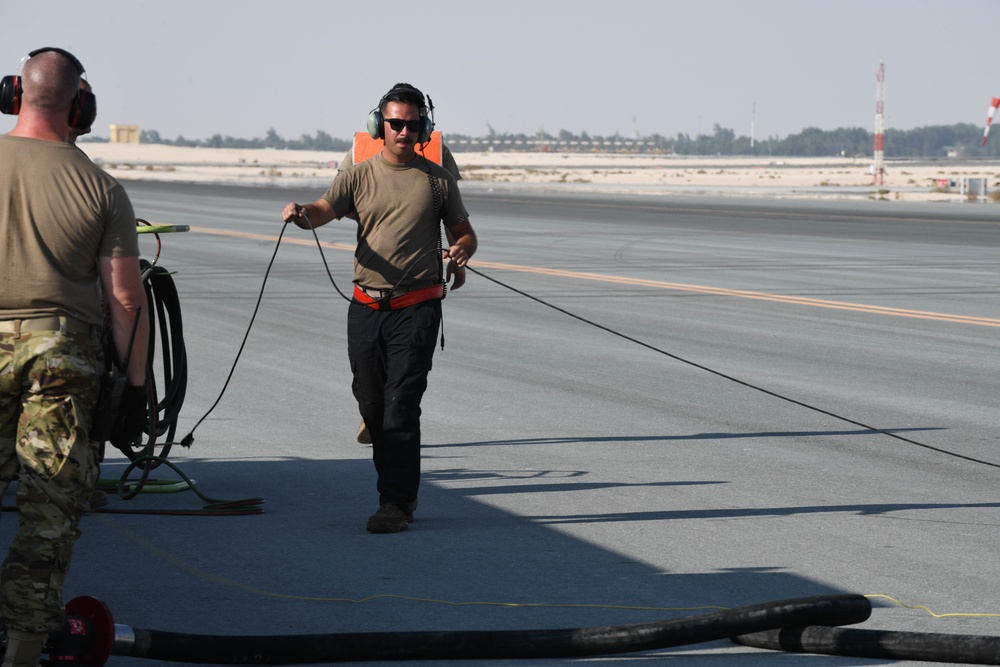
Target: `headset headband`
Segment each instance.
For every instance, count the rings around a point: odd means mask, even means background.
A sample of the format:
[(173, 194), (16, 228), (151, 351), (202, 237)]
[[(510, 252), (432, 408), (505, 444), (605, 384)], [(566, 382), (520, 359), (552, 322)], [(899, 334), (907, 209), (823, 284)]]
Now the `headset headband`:
[(420, 102), (415, 103), (421, 116), (426, 116), (428, 113), (428, 108), (426, 104), (424, 94), (419, 90), (410, 86), (395, 86), (382, 97), (378, 106), (379, 111), (386, 102), (388, 97), (398, 94), (408, 94), (414, 97), (419, 98)]
[(69, 52), (61, 48), (55, 47), (43, 47), (30, 52), (24, 60), (26, 60), (39, 54), (46, 52), (55, 52), (60, 54), (67, 58), (75, 67), (79, 75), (85, 75), (85, 70), (79, 59)]

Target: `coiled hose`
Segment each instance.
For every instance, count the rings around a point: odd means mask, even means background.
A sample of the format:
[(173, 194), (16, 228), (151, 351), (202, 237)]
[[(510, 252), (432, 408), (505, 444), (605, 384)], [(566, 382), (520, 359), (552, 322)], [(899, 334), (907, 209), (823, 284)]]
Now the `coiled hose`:
[[(158, 463), (153, 454), (158, 442), (162, 442), (158, 458), (163, 459), (168, 456), (177, 427), (179, 414), (185, 398), (188, 376), (187, 359), (183, 336), (183, 327), (178, 293), (170, 272), (163, 267), (154, 265), (145, 259), (140, 259), (141, 277), (149, 306), (150, 332), (147, 363), (147, 387), (149, 398), (149, 421), (147, 427), (147, 436), (133, 443), (114, 445), (133, 462), (141, 458), (148, 458), (148, 468), (156, 467)], [(114, 347), (113, 337), (108, 334), (103, 341), (110, 359), (121, 359)], [(157, 354), (161, 360), (159, 379), (154, 371)]]

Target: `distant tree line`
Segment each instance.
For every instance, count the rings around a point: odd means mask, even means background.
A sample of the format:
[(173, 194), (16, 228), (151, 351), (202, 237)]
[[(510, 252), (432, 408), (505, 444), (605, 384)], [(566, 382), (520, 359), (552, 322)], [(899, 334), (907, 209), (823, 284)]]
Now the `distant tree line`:
[(274, 128), (270, 128), (263, 138), (244, 139), (216, 134), (206, 139), (187, 139), (181, 135), (172, 140), (162, 138), (157, 130), (141, 130), (140, 135), (140, 143), (158, 144), (190, 147), (253, 149), (268, 148), (294, 150), (344, 151), (352, 147), (353, 141), (335, 138), (321, 130), (317, 130), (315, 137), (305, 134), (298, 139), (283, 139)]
[[(874, 132), (861, 128), (841, 128), (834, 130), (809, 128), (783, 138), (775, 136), (753, 140), (715, 124), (712, 133), (693, 136), (683, 133), (670, 137), (659, 134), (636, 138), (626, 138), (617, 133), (611, 136), (592, 136), (584, 131), (578, 135), (563, 129), (555, 136), (540, 130), (535, 135), (499, 133), (489, 126), (486, 136), (446, 134), (446, 142), (453, 152), (476, 151), (655, 153), (685, 155), (824, 157), (835, 156), (860, 157), (873, 155)], [(952, 125), (927, 126), (910, 130), (887, 129), (885, 133), (885, 155), (889, 158), (1000, 157), (1000, 135), (980, 148), (982, 128), (972, 124), (961, 123)], [(264, 148), (342, 152), (350, 149), (353, 140), (336, 138), (319, 129), (314, 136), (304, 134), (298, 139), (284, 139), (271, 127), (263, 138), (244, 139), (216, 134), (206, 139), (194, 140), (179, 136), (175, 139), (163, 139), (156, 130), (141, 130), (140, 143), (195, 147), (252, 149)], [(108, 141), (99, 137), (87, 137), (84, 141)]]
[[(655, 134), (645, 137), (629, 139), (617, 134), (610, 136), (590, 136), (586, 132), (576, 135), (564, 130), (555, 136), (541, 131), (535, 135), (495, 133), (491, 129), (485, 138), (449, 134), (446, 140), (453, 151), (493, 149), (498, 150), (543, 150), (563, 152), (583, 152), (658, 153), (703, 156), (709, 155), (742, 156), (761, 155), (815, 157), (841, 156), (852, 157), (872, 156), (874, 148), (874, 132), (861, 128), (841, 128), (834, 130), (808, 128), (784, 138), (774, 136), (753, 141), (747, 136), (737, 136), (735, 132), (715, 124), (712, 134), (692, 136), (682, 132), (672, 137)], [(982, 128), (972, 124), (956, 124), (948, 126), (930, 126), (908, 130), (886, 129), (884, 145), (887, 158), (935, 158), (952, 156), (971, 157), (1000, 157), (1000, 136), (996, 137), (984, 147), (980, 147)]]

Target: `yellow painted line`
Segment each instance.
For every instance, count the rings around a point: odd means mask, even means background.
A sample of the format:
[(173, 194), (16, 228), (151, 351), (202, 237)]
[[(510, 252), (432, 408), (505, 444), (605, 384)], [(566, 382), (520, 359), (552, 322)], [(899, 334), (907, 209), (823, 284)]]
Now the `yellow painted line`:
[(474, 266), (529, 273), (588, 280), (635, 286), (649, 287), (706, 294), (752, 299), (870, 313), (988, 326), (1000, 326), (1000, 319), (965, 316), (870, 305), (750, 291), (614, 276), (499, 263), (483, 262), (476, 260)]
[[(475, 260), (473, 267), (536, 274), (625, 285), (767, 301), (798, 305), (947, 322), (996, 327), (1000, 327), (1000, 319), (959, 315), (888, 307), (777, 294), (635, 278), (494, 262), (486, 262)], [(276, 241), (278, 236), (198, 227), (191, 227), (191, 232), (260, 240)], [(316, 244), (313, 238), (306, 239), (285, 237), (282, 241), (294, 244), (312, 246)], [(356, 246), (348, 244), (321, 242), (322, 247), (353, 251)]]
[[(252, 233), (248, 232), (214, 229), (194, 226), (189, 228), (191, 232), (222, 236), (227, 236), (245, 239), (260, 240), (275, 242), (278, 238), (276, 235)], [(291, 244), (313, 246), (317, 245), (315, 240), (310, 234), (310, 238), (306, 239), (285, 237), (281, 241)], [(344, 250), (354, 251), (356, 246), (348, 244), (325, 242), (320, 241), (322, 247)]]

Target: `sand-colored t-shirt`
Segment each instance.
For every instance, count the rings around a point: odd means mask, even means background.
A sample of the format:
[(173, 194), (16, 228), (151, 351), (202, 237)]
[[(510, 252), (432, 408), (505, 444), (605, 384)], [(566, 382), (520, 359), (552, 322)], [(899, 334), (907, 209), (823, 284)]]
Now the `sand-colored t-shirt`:
[(97, 166), (78, 148), (70, 144), (22, 137), (0, 136), (0, 320), (58, 315), (70, 316), (97, 326), (103, 321), (99, 295), (97, 257), (134, 257), (139, 255), (135, 214), (129, 198), (118, 182)]
[(359, 164), (345, 168), (339, 173), (323, 197), (332, 207), (337, 218), (356, 210), (358, 216), (358, 243), (355, 255), (355, 282), (366, 287), (377, 289), (401, 288), (414, 289), (431, 285), (439, 280), (440, 254), (436, 252), (441, 238), (440, 223), (451, 229), (468, 217), (454, 177), (441, 166), (419, 157), (404, 165), (389, 163), (380, 154)]

